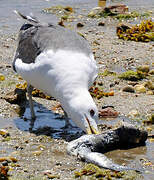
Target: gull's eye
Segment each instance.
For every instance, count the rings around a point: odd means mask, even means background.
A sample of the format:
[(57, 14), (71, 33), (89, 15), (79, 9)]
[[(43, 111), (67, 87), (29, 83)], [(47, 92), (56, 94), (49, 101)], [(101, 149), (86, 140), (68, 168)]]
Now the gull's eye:
[(91, 108), (90, 113), (90, 114), (92, 118), (95, 114), (95, 111), (92, 109)]

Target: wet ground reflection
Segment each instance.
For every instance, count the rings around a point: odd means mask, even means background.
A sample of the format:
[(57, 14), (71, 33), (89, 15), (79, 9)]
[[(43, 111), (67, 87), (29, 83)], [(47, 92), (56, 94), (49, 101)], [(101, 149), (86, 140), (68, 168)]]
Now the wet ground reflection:
[(32, 124), (30, 113), (30, 109), (31, 108), (27, 107), (23, 117), (14, 119), (14, 122), (17, 128), (23, 131), (30, 131), (34, 133), (39, 135), (40, 134), (48, 135), (54, 138), (63, 138), (68, 140), (68, 141), (72, 139), (70, 136), (70, 135), (72, 136), (78, 134), (79, 137), (82, 133), (82, 130), (81, 130), (77, 127), (75, 125), (71, 120), (69, 121), (71, 126), (66, 128), (65, 127), (65, 119), (62, 115), (53, 113), (53, 112), (40, 105), (38, 106), (39, 105), (35, 106), (36, 118), (36, 120)]

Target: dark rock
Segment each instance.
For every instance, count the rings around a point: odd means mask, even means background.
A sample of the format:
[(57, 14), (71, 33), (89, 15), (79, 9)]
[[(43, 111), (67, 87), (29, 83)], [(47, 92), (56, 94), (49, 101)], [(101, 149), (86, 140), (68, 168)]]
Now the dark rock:
[(120, 5), (114, 5), (104, 8), (104, 12), (108, 13), (117, 14), (123, 14), (127, 12), (128, 12), (128, 7), (127, 6), (123, 4), (118, 4)]
[(80, 28), (84, 26), (84, 24), (80, 22), (79, 23), (78, 22), (76, 26), (78, 27), (76, 28)]
[(8, 166), (8, 161), (3, 161), (2, 164), (4, 166)]
[(99, 21), (98, 26), (104, 26), (106, 24), (104, 22), (100, 22)]
[(4, 99), (8, 102), (12, 104), (22, 104), (27, 100), (26, 97), (26, 93), (24, 89), (22, 89), (16, 88), (14, 91), (10, 92), (9, 93), (5, 95)]

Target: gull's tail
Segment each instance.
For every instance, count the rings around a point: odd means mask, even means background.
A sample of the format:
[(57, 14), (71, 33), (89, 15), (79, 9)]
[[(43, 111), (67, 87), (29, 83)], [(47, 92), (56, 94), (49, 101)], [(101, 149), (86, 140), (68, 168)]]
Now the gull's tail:
[(40, 23), (38, 19), (32, 15), (27, 16), (25, 15), (24, 15), (18, 11), (16, 10), (14, 10), (15, 13), (24, 19), (32, 23), (36, 23), (34, 24), (39, 23)]

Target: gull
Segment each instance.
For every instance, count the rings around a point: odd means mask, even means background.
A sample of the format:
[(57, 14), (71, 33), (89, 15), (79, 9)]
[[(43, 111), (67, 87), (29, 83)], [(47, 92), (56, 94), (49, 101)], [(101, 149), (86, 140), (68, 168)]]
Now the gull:
[(75, 32), (58, 25), (55, 25), (51, 23), (43, 23), (39, 21), (36, 17), (23, 15), (23, 14), (17, 11), (15, 12), (27, 21), (21, 26), (18, 37), (18, 43), (16, 51), (13, 62), (13, 67), (14, 71), (23, 77), (23, 79), (27, 81), (28, 85), (27, 89), (32, 119), (36, 118), (33, 105), (32, 94), (33, 87), (43, 91), (46, 94), (55, 98), (60, 102), (62, 107), (64, 111), (71, 120), (81, 129), (88, 134), (97, 134), (99, 133), (97, 125), (98, 115), (98, 110), (96, 105), (88, 90), (93, 84), (98, 74), (98, 69), (88, 42), (87, 40)]

